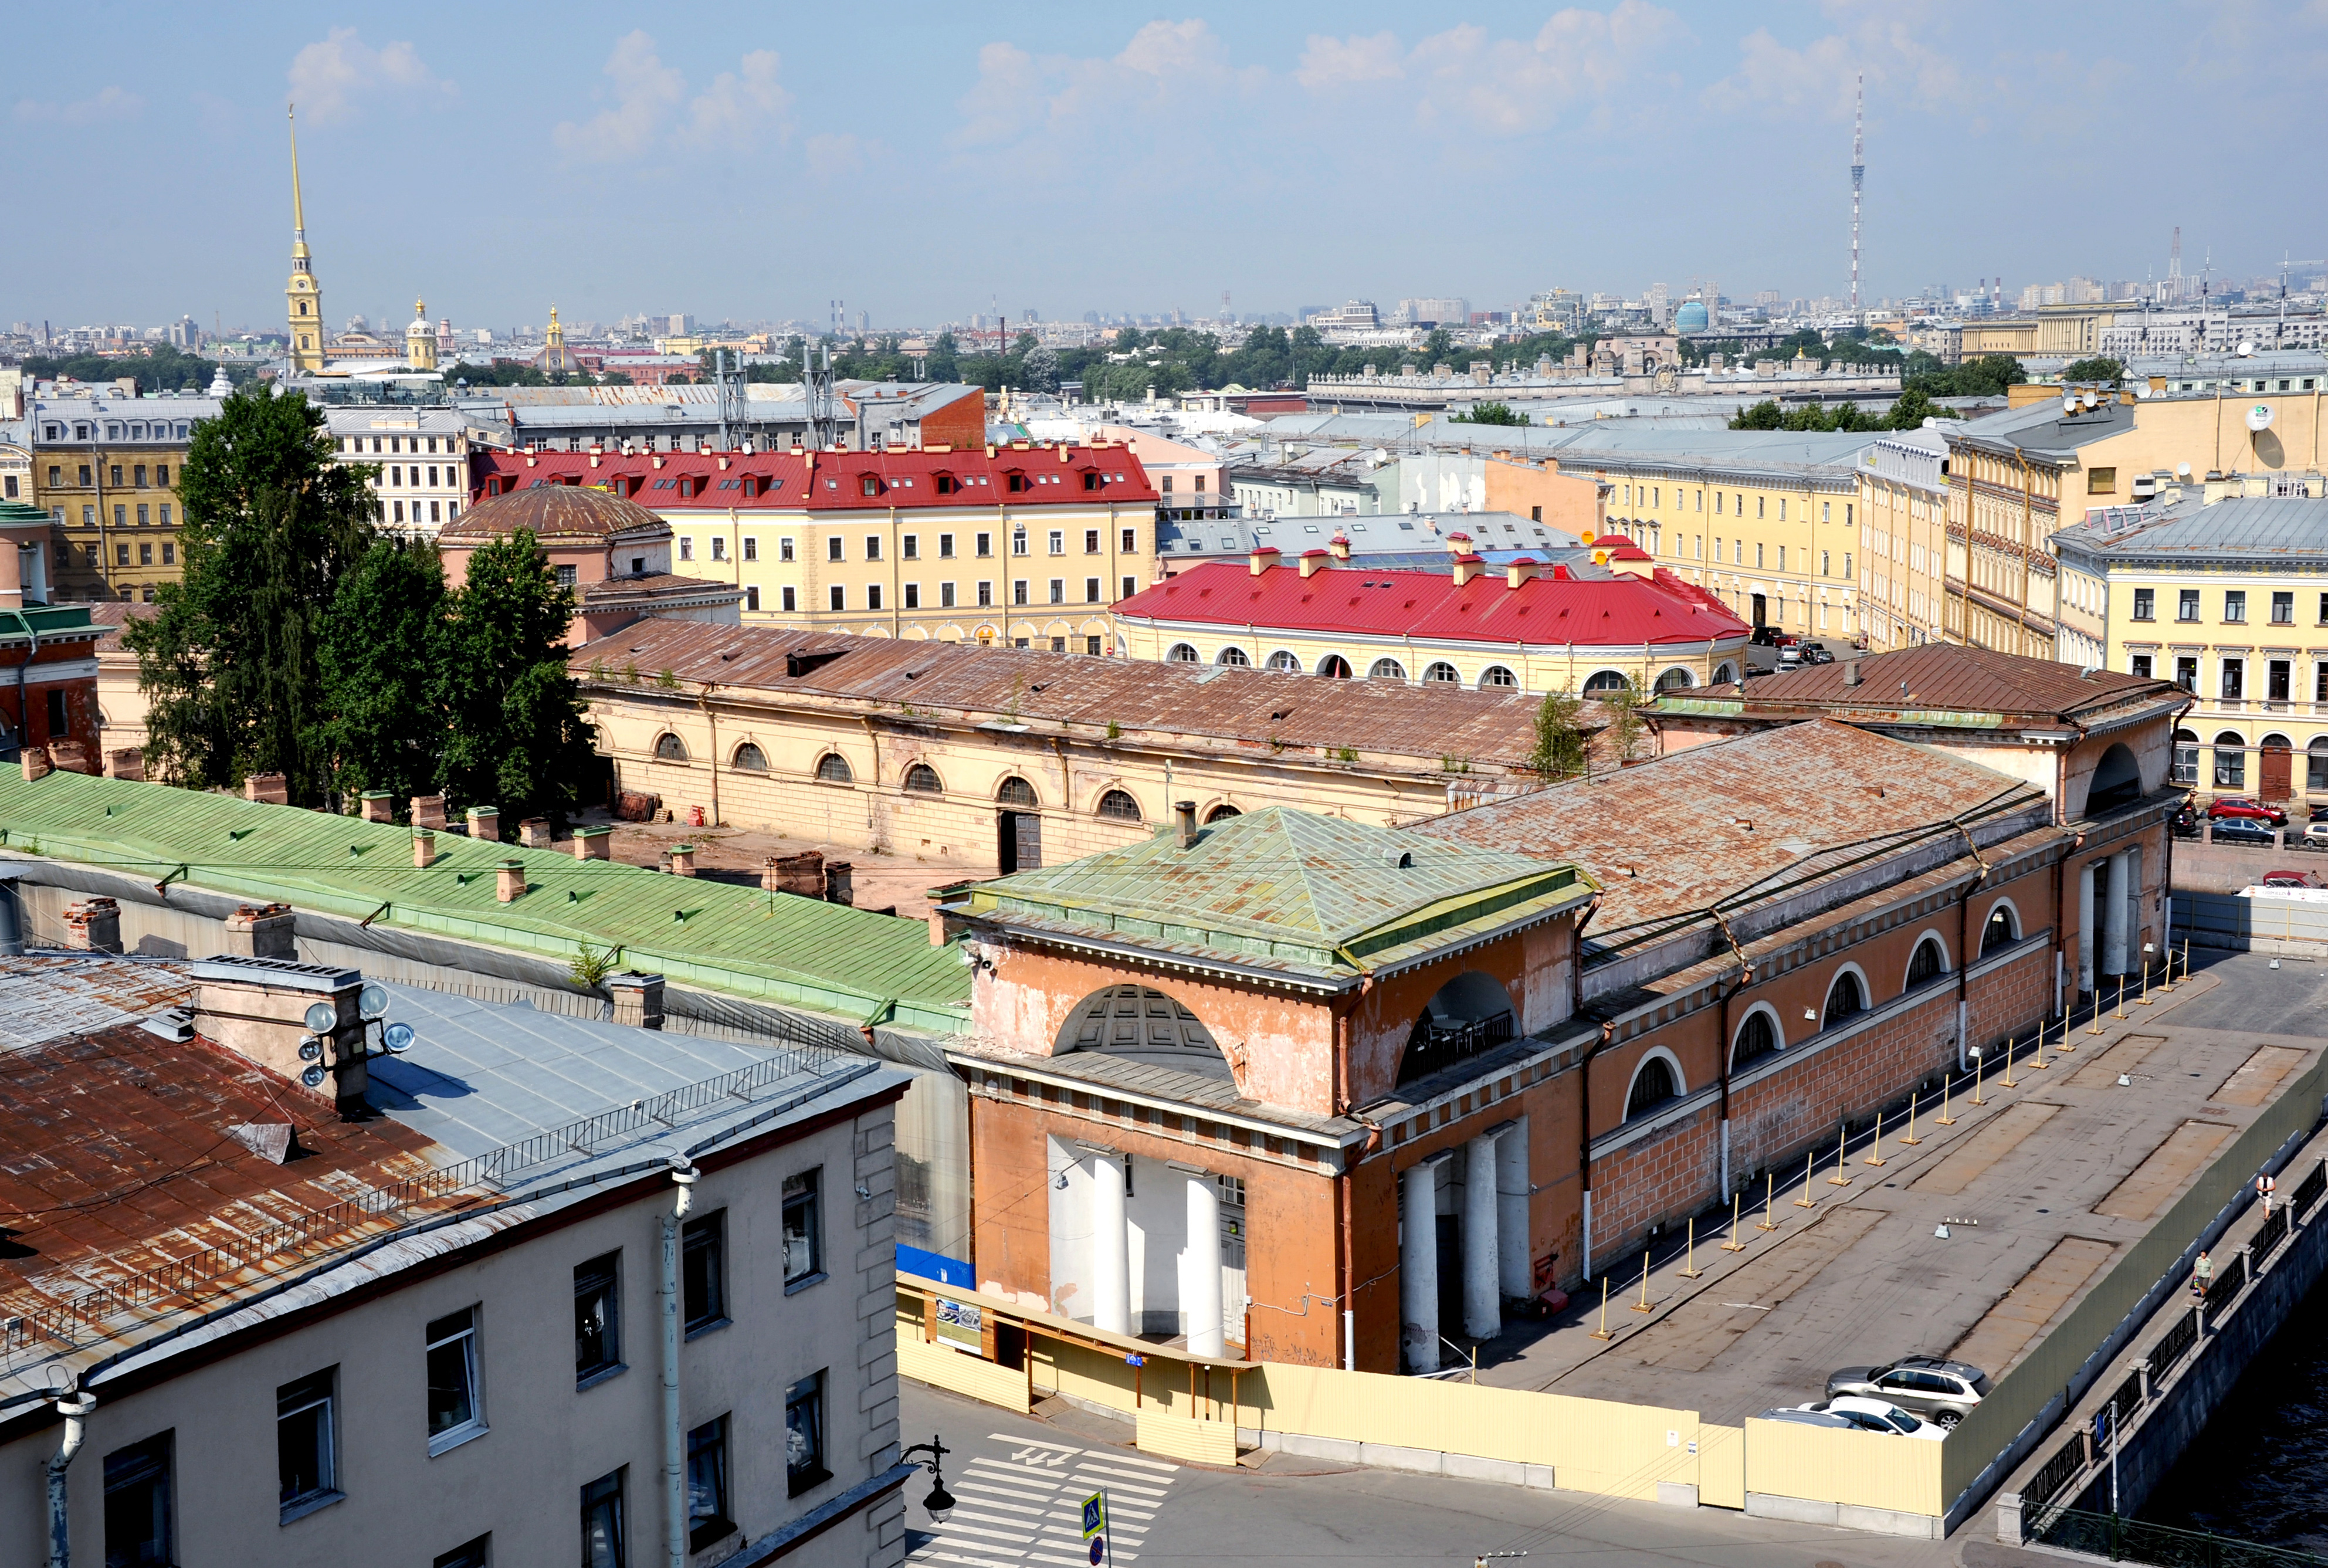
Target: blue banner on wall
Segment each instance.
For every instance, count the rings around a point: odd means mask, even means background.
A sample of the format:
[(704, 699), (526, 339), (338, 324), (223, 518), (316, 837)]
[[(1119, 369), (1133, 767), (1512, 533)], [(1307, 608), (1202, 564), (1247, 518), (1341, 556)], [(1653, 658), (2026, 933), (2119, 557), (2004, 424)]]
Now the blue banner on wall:
[(973, 1272), (970, 1263), (900, 1244), (896, 1246), (896, 1266), (900, 1272), (962, 1290), (975, 1289)]

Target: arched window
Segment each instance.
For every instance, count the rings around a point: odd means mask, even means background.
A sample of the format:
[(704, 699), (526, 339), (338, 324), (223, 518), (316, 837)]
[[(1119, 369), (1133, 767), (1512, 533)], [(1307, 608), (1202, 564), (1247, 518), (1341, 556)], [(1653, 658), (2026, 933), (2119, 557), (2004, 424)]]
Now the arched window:
[(1319, 675), (1335, 679), (1349, 679), (1353, 673), (1352, 667), (1345, 658), (1338, 654), (1328, 654), (1319, 661), (1317, 671)]
[(654, 748), (655, 760), (683, 763), (690, 759), (684, 742), (674, 733), (665, 732), (657, 738)]
[(1516, 675), (1507, 668), (1497, 664), (1488, 666), (1481, 673), (1478, 682), (1479, 689), (1516, 689), (1519, 683)]
[(1737, 679), (1736, 669), (1732, 663), (1724, 662), (1716, 667), (1713, 679), (1715, 684), (1727, 684), (1735, 682)]
[(1405, 680), (1405, 671), (1400, 662), (1394, 659), (1385, 657), (1376, 660), (1369, 669), (1369, 679)]
[(2246, 782), (2246, 754), (2244, 738), (2237, 731), (2220, 731), (2214, 738), (2214, 760), (2213, 781), (2217, 788), (2244, 789)]
[(1172, 644), (1166, 655), (1166, 662), (1192, 664), (1201, 662), (1197, 652), (1192, 645), (1183, 643)]
[(1695, 684), (1693, 671), (1682, 667), (1673, 667), (1663, 671), (1657, 677), (1654, 686), (1655, 690), (1660, 693), (1672, 690), (1691, 689)]
[(1280, 672), (1299, 672), (1301, 667), (1299, 658), (1290, 651), (1279, 650), (1269, 656), (1265, 665), (1268, 670)]
[(1649, 1113), (1677, 1096), (1680, 1087), (1669, 1061), (1664, 1056), (1651, 1056), (1644, 1060), (1635, 1075), (1628, 1096), (1625, 1119), (1631, 1121)]
[(1217, 822), (1234, 818), (1242, 814), (1238, 808), (1224, 803), (1214, 807), (1206, 815), (1204, 820), (1206, 824)]
[(1589, 697), (1609, 697), (1629, 689), (1630, 682), (1621, 672), (1605, 670), (1593, 673), (1585, 683), (1582, 694)]
[(1861, 979), (1855, 972), (1845, 969), (1835, 976), (1826, 997), (1822, 1018), (1822, 1028), (1832, 1028), (1867, 1009), (1867, 999)]
[(1733, 1072), (1779, 1051), (1781, 1043), (1769, 1010), (1757, 1009), (1741, 1024), (1732, 1047), (1731, 1066)]
[(1251, 667), (1251, 658), (1242, 648), (1232, 645), (1223, 647), (1216, 660), (1219, 665), (1233, 667)]
[(2108, 747), (2098, 764), (2088, 787), (2086, 812), (2089, 817), (2134, 803), (2143, 793), (2140, 771), (2132, 751), (2123, 744), (2113, 744)]
[(1001, 804), (1016, 807), (1034, 808), (1039, 803), (1033, 786), (1022, 778), (1013, 775), (1003, 780), (998, 790), (997, 798)]
[(906, 768), (902, 788), (912, 793), (942, 793), (943, 788), (942, 781), (934, 770), (926, 765), (916, 763)]
[(738, 746), (733, 754), (732, 765), (737, 771), (765, 772), (767, 768), (766, 757), (761, 748), (753, 743), (746, 742)]
[(853, 772), (846, 759), (840, 753), (826, 753), (818, 762), (815, 775), (819, 781), (838, 784), (853, 783)]
[(2000, 902), (1994, 908), (1984, 928), (1981, 948), (1984, 956), (1993, 951), (2009, 945), (2020, 938), (2017, 917), (2010, 905)]
[(1937, 936), (1928, 936), (1915, 948), (1906, 976), (1905, 988), (1910, 991), (1948, 973), (1948, 965), (1944, 948)]
[(1137, 823), (1142, 820), (1142, 814), (1136, 800), (1131, 793), (1120, 789), (1110, 789), (1103, 793), (1096, 805), (1096, 814), (1103, 818)]
[(2198, 781), (2199, 737), (2196, 733), (2186, 729), (2176, 729), (2173, 739), (2173, 783), (2187, 786), (2195, 786)]
[(1438, 661), (1431, 663), (1424, 671), (1422, 680), (1426, 683), (1447, 683), (1460, 686), (1461, 678), (1458, 670), (1452, 664), (1443, 661)]

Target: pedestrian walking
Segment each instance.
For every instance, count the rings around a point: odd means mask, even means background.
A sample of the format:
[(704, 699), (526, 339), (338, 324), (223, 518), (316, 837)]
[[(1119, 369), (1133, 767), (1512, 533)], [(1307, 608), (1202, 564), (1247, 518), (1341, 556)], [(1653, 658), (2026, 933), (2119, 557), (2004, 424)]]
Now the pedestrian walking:
[(2191, 1290), (2195, 1300), (2204, 1300), (2211, 1278), (2211, 1264), (2208, 1253), (2203, 1250), (2199, 1253), (2194, 1268)]

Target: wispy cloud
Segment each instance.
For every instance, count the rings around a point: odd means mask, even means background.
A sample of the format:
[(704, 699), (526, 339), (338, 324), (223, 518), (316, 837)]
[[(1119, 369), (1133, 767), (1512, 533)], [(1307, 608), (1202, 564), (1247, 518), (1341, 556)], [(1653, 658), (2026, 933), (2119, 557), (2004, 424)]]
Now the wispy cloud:
[(1831, 5), (1830, 12), (1848, 23), (1799, 46), (1783, 43), (1764, 27), (1741, 40), (1736, 67), (1703, 90), (1704, 106), (1719, 114), (1757, 113), (1772, 118), (1840, 118), (1851, 113), (1857, 78), (1863, 72), (1870, 87), (1896, 105), (1928, 110), (1972, 111), (1987, 99), (1978, 82), (1968, 80), (1957, 60), (1934, 42), (1946, 29), (1946, 14), (1925, 0), (1903, 0), (1899, 4), (1868, 7)]
[(146, 101), (141, 97), (115, 85), (108, 85), (86, 99), (60, 104), (21, 99), (14, 107), (14, 117), (20, 122), (82, 125), (101, 121), (132, 118), (141, 114)]
[(417, 100), (446, 99), (455, 95), (455, 84), (435, 74), (409, 42), (392, 42), (377, 50), (365, 43), (354, 27), (333, 28), (324, 40), (305, 45), (295, 55), (287, 73), (291, 100), (312, 123), (324, 125), (354, 118), (367, 103), (376, 101), (412, 103)]
[(642, 29), (619, 39), (604, 67), (614, 99), (613, 106), (583, 122), (560, 122), (552, 133), (556, 144), (571, 156), (594, 161), (626, 161), (671, 148), (729, 153), (752, 149), (772, 135), (779, 142), (790, 137), (792, 95), (781, 83), (781, 56), (772, 50), (744, 53), (736, 70), (719, 72), (703, 90), (691, 94), (683, 70), (661, 60), (654, 39)]
[(1219, 37), (1201, 19), (1150, 22), (1139, 29), (1121, 52), (1106, 57), (1037, 56), (1009, 43), (990, 43), (980, 50), (977, 80), (958, 103), (963, 117), (955, 138), (965, 148), (997, 147), (1043, 134), (1071, 134), (1103, 125), (1121, 125), (1129, 117), (1150, 117), (1197, 109), (1266, 80), (1264, 70), (1235, 65)]

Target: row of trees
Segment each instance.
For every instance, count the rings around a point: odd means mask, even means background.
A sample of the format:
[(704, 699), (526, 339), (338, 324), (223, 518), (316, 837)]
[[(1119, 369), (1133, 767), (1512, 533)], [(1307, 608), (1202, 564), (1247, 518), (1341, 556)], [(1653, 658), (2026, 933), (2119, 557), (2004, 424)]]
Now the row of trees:
[(518, 815), (568, 813), (595, 764), (577, 685), (567, 670), (563, 640), (577, 606), (572, 590), (558, 584), (536, 538), (522, 531), (474, 551), (462, 584), (448, 586), (434, 548), (377, 534), (369, 465), (337, 465), (321, 411), (302, 398), (252, 390), (228, 398), (219, 418), (196, 424), (181, 476), (183, 578), (158, 589), (155, 615), (131, 618), (123, 634), (149, 699), (147, 769), (190, 788), (232, 787), (251, 773), (283, 773), (297, 804), (372, 790), (448, 793), (454, 804), (493, 803)]
[[(134, 379), (140, 395), (165, 391), (203, 391), (210, 386), (219, 368), (219, 361), (191, 354), (167, 343), (154, 343), (117, 357), (89, 353), (52, 356), (27, 355), (21, 363), (27, 378), (44, 380), (70, 379), (90, 383), (107, 383), (127, 376)], [(256, 378), (256, 368), (239, 364), (228, 367), (229, 382), (238, 387)]]
[(1849, 401), (1826, 406), (1812, 404), (1784, 410), (1777, 401), (1769, 399), (1741, 410), (1730, 422), (1729, 428), (1751, 430), (1821, 431), (1871, 431), (1915, 429), (1928, 418), (1962, 418), (1958, 411), (1936, 403), (1922, 390), (1911, 389), (1903, 392), (1888, 411), (1873, 414)]

